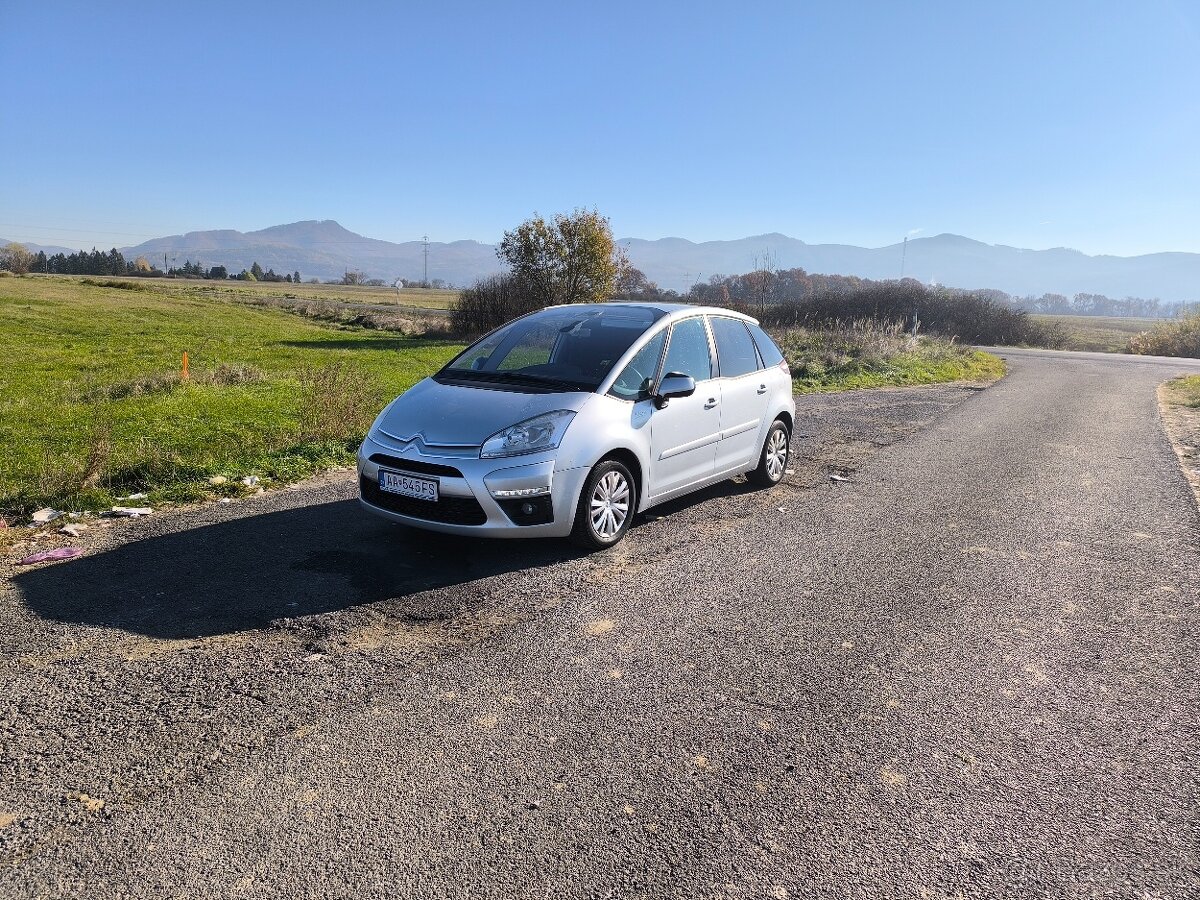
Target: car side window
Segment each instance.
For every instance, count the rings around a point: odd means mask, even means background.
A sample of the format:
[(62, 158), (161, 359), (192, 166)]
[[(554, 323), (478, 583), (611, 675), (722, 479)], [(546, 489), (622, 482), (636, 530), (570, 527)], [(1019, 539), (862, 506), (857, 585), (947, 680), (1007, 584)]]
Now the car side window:
[(623, 400), (637, 401), (649, 398), (666, 337), (666, 329), (663, 329), (638, 351), (617, 377), (608, 394)]
[(758, 357), (753, 339), (742, 321), (730, 318), (713, 316), (710, 320), (716, 344), (721, 377), (735, 377), (757, 371), (759, 367)]
[(760, 326), (748, 323), (746, 324), (754, 338), (765, 367), (770, 368), (778, 365), (784, 358), (777, 346)]
[(713, 377), (711, 356), (707, 331), (701, 318), (697, 317), (683, 320), (672, 327), (670, 341), (662, 372), (664, 376), (671, 373), (689, 375), (697, 382), (709, 379)]

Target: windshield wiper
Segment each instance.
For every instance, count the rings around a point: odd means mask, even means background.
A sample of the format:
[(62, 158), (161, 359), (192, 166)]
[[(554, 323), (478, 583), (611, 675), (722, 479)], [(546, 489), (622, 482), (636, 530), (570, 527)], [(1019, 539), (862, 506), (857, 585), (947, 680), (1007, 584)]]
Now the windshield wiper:
[(556, 386), (569, 391), (576, 391), (585, 390), (582, 385), (554, 377), (516, 371), (504, 371), (493, 373), (503, 379), (512, 379), (534, 384)]
[(567, 391), (585, 391), (590, 389), (580, 384), (548, 376), (516, 371), (489, 371), (458, 369), (445, 369), (441, 374), (466, 380), (474, 380), (491, 383), (520, 383), (539, 386), (555, 387)]

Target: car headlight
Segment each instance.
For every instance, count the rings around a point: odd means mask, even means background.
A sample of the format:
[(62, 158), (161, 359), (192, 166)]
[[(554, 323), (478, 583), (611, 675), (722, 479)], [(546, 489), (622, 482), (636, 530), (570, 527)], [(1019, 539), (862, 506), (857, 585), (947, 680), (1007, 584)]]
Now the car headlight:
[(561, 410), (540, 415), (511, 426), (489, 437), (481, 446), (480, 458), (491, 458), (511, 456), (557, 448), (574, 416), (575, 411)]

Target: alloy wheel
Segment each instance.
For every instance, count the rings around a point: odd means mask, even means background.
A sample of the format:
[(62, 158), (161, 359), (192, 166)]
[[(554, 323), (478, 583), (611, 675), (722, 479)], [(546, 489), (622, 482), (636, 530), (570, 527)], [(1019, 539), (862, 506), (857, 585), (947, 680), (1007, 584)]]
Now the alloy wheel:
[(597, 482), (590, 499), (590, 519), (593, 531), (602, 539), (610, 540), (620, 531), (629, 513), (631, 492), (628, 480), (618, 471), (608, 471)]
[(777, 428), (772, 432), (768, 441), (765, 457), (766, 471), (772, 481), (778, 481), (784, 473), (788, 455), (788, 436), (785, 430), (781, 428)]

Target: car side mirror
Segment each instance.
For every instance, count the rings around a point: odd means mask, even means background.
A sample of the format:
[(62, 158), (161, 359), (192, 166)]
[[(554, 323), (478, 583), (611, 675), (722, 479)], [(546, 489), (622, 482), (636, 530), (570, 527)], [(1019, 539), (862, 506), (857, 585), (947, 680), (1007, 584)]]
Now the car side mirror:
[(665, 407), (670, 399), (678, 397), (686, 397), (692, 395), (696, 388), (696, 382), (691, 376), (673, 372), (664, 376), (653, 399), (657, 408), (661, 409)]

